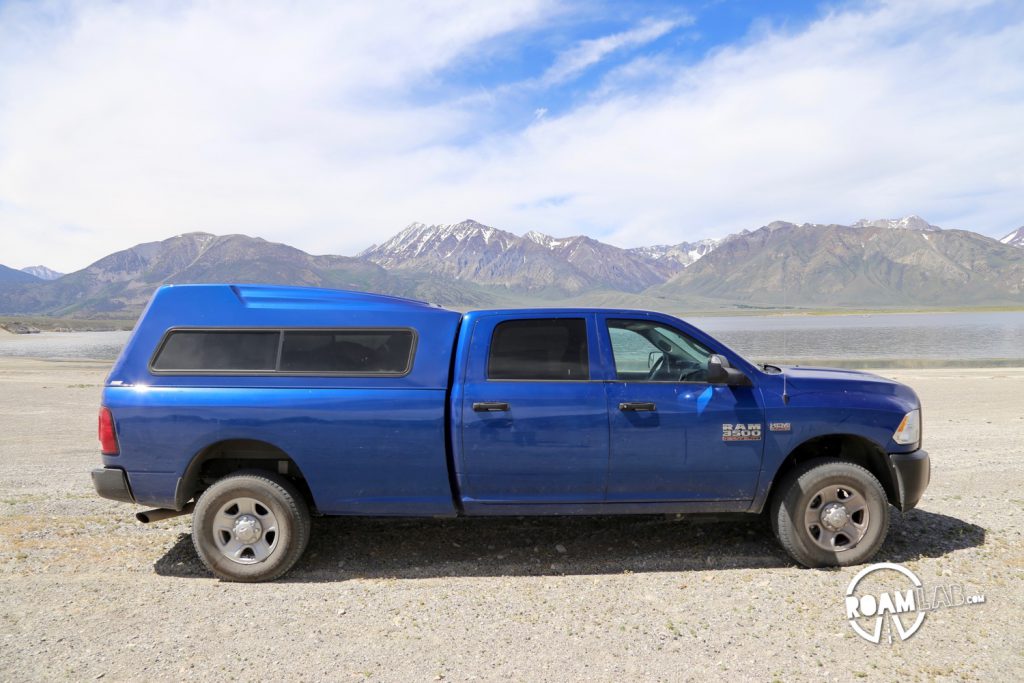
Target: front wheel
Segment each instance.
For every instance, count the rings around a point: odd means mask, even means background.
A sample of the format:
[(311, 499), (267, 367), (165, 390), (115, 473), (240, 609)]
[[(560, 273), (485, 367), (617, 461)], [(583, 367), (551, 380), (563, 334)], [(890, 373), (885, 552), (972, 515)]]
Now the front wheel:
[(833, 460), (811, 461), (789, 473), (781, 482), (773, 498), (769, 512), (773, 530), (781, 545), (794, 560), (807, 567), (842, 566), (861, 564), (873, 557), (885, 540), (889, 525), (889, 505), (885, 492), (877, 478), (864, 468), (849, 462)]
[(208, 569), (222, 580), (245, 582), (270, 581), (283, 575), (296, 563), (304, 551), (310, 537), (310, 513), (304, 500), (289, 480), (271, 473), (247, 471), (230, 475), (216, 482), (201, 495), (194, 509), (192, 537), (198, 555)]

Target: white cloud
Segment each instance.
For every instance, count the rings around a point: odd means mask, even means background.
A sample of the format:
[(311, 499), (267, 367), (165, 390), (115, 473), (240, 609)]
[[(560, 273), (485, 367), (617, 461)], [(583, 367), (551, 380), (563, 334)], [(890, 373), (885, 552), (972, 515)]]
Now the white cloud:
[[(426, 146), (442, 144), (470, 127), (473, 113), (450, 105), (417, 105), (409, 92), (429, 87), (440, 71), (496, 36), (533, 25), (547, 12), (544, 2), (492, 3), (451, 0), (444, 2), (337, 3), (203, 2), (185, 4), (88, 2), (57, 5), (70, 22), (40, 15), (40, 6), (25, 2), (0, 8), (0, 229), (5, 244), (0, 262), (44, 261), (66, 269), (143, 239), (155, 239), (190, 230), (260, 234), (324, 251), (351, 248), (361, 239), (374, 203), (383, 203), (444, 170), (407, 164)], [(382, 211), (392, 226), (407, 222), (407, 210)]]
[(692, 23), (692, 18), (676, 20), (663, 20), (647, 19), (634, 28), (626, 31), (594, 39), (584, 40), (559, 55), (552, 66), (542, 75), (541, 82), (545, 85), (553, 85), (567, 81), (604, 59), (612, 53), (628, 48), (644, 45), (664, 36), (684, 23)]
[[(861, 217), (920, 213), (941, 226), (970, 228), (997, 235), (1024, 221), (1024, 141), (1019, 124), (1024, 115), (1024, 12), (1010, 3), (990, 5), (982, 12), (955, 4), (897, 3), (832, 14), (795, 35), (768, 31), (746, 46), (724, 50), (693, 66), (679, 66), (655, 88), (645, 92), (611, 88), (608, 97), (556, 118), (549, 116), (522, 135), (490, 145), (491, 163), (477, 163), (471, 182), (476, 187), (519, 197), (569, 196), (573, 199), (537, 210), (528, 202), (491, 213), (495, 222), (555, 232), (591, 231), (625, 246), (715, 236), (781, 219), (828, 222), (851, 221)], [(489, 201), (503, 206), (496, 192)]]
[(760, 225), (776, 218), (830, 222), (917, 212), (936, 224), (1002, 235), (1024, 221), (1024, 136), (1019, 135), (1024, 110), (1024, 13), (1016, 4), (896, 3), (835, 12), (796, 34), (765, 30), (738, 47), (722, 50), (693, 65), (645, 55), (609, 74), (604, 84), (576, 105), (533, 117), (529, 106), (521, 128), (488, 136), (485, 128), (502, 98), (485, 107), (463, 93), (423, 100), (414, 94), (446, 91), (446, 71), (484, 58), (495, 40), (530, 31), (558, 8), (502, 3), (292, 5), (206, 2), (184, 5), (77, 3), (65, 7), (73, 21), (40, 20), (34, 6), (6, 5), (0, 15), (0, 263), (75, 269), (118, 248), (191, 230), (247, 233), (287, 242), (313, 252), (354, 253), (414, 220), (452, 222), (469, 216), (516, 231), (587, 232), (626, 245), (692, 239)]

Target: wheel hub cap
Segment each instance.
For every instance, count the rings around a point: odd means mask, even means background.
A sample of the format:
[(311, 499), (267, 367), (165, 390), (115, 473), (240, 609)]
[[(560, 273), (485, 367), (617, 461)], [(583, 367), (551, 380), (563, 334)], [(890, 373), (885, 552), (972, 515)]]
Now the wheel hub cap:
[(821, 525), (832, 531), (837, 531), (843, 528), (846, 524), (849, 518), (847, 511), (844, 505), (837, 503), (831, 503), (823, 507), (820, 516)]
[(236, 518), (233, 528), (233, 534), (240, 542), (248, 544), (254, 543), (262, 537), (262, 528), (258, 519), (252, 515), (244, 514)]
[(224, 503), (212, 521), (213, 540), (222, 555), (233, 562), (241, 564), (253, 564), (265, 561), (277, 550), (280, 533), (277, 518), (268, 504), (247, 496), (239, 496)]

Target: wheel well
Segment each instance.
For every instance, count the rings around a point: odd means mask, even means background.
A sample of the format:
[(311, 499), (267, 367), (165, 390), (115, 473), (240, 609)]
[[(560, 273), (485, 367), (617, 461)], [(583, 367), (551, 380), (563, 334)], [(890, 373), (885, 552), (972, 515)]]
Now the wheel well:
[(875, 443), (861, 436), (846, 434), (832, 434), (813, 438), (801, 444), (790, 453), (779, 468), (774, 477), (768, 499), (773, 495), (778, 484), (787, 473), (805, 462), (818, 458), (833, 458), (860, 465), (873, 474), (882, 485), (891, 504), (898, 505), (898, 494), (885, 451)]
[(206, 447), (196, 454), (179, 483), (176, 495), (176, 508), (181, 509), (191, 498), (198, 498), (204, 490), (218, 480), (233, 472), (241, 470), (261, 470), (280, 474), (294, 483), (309, 505), (311, 510), (315, 510), (314, 500), (305, 478), (297, 464), (281, 449), (266, 442), (255, 440), (236, 439), (218, 442)]

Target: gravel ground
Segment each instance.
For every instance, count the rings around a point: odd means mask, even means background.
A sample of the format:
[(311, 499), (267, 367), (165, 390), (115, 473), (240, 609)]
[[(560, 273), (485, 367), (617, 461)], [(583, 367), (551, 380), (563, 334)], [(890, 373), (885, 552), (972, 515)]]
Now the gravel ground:
[(919, 510), (893, 516), (890, 538), (876, 559), (903, 563), (929, 585), (957, 583), (987, 603), (931, 612), (917, 635), (901, 643), (873, 645), (856, 636), (845, 621), (843, 594), (856, 569), (805, 570), (790, 563), (758, 520), (680, 521), (660, 517), (434, 521), (318, 519), (306, 557), (283, 581), (259, 585), (224, 584), (206, 576), (191, 546), (187, 516), (145, 526), (132, 520), (133, 507), (96, 498), (87, 473), (98, 462), (94, 417), (106, 365), (86, 362), (61, 363), (0, 358), (0, 680), (252, 679), (343, 680), (668, 680), (737, 678), (756, 680), (1024, 679), (1024, 552), (1021, 535), (1024, 507), (1024, 369), (883, 370), (917, 389), (925, 408), (925, 445), (933, 457), (933, 480)]

